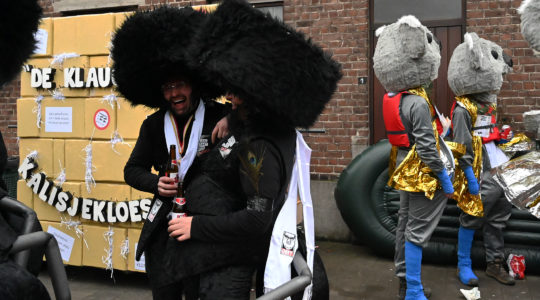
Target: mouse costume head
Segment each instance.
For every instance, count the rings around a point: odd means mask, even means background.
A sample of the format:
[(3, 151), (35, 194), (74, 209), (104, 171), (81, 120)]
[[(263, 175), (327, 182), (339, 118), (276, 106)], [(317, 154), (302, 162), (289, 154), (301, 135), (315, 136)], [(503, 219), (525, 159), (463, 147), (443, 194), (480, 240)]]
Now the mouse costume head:
[(521, 31), (523, 36), (527, 40), (534, 52), (536, 56), (540, 56), (540, 0), (524, 0), (518, 10), (521, 16)]
[(387, 92), (397, 92), (426, 85), (437, 78), (441, 58), (440, 53), (440, 44), (433, 34), (424, 26), (420, 22), (416, 17), (409, 15), (401, 18), (396, 22), (386, 26), (379, 28), (376, 32), (378, 39), (373, 59), (375, 74)]
[[(472, 95), (481, 93), (495, 95), (499, 92), (503, 82), (503, 76), (511, 70), (512, 65), (512, 61), (508, 55), (504, 53), (501, 47), (490, 41), (478, 37), (476, 33), (467, 33), (463, 36), (465, 41), (456, 47), (449, 62), (448, 71), (448, 79), (449, 85), (456, 96)], [(486, 98), (492, 102), (496, 100), (496, 96)]]

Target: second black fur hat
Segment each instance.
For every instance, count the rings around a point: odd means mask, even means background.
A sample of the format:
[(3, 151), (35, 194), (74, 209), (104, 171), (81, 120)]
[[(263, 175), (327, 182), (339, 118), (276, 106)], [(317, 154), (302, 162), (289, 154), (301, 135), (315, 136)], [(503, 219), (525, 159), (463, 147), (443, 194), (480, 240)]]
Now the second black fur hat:
[(204, 25), (195, 36), (189, 49), (189, 56), (206, 81), (238, 96), (253, 106), (272, 115), (272, 119), (292, 127), (309, 127), (314, 123), (335, 90), (341, 75), (341, 66), (319, 47), (315, 45), (301, 33), (253, 7), (241, 0), (224, 0), (217, 9), (206, 21)]

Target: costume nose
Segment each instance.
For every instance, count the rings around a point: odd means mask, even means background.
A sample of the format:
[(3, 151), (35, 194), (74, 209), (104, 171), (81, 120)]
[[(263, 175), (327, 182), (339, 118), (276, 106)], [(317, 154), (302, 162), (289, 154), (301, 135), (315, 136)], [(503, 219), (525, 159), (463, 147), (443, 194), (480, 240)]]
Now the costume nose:
[(510, 67), (513, 67), (513, 62), (510, 56), (508, 55), (504, 52), (503, 53), (503, 58), (504, 62)]

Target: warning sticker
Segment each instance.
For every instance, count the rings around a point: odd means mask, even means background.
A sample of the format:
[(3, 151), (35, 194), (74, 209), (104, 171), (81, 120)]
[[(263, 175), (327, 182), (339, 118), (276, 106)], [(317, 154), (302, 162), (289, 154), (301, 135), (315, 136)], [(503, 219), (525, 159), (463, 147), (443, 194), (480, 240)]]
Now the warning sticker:
[(103, 109), (98, 109), (100, 110), (97, 110), (94, 116), (94, 124), (97, 129), (102, 130), (106, 129), (109, 126), (110, 122), (110, 115), (107, 110)]

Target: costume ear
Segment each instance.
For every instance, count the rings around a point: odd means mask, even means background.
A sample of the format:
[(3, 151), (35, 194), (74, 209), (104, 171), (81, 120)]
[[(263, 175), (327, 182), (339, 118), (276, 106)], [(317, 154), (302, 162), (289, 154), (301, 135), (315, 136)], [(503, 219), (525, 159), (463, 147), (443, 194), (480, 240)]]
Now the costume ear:
[(482, 69), (483, 65), (483, 61), (484, 59), (480, 43), (479, 44), (479, 39), (476, 33), (467, 33), (464, 35), (464, 39), (467, 45), (467, 49), (469, 50), (469, 54), (471, 58), (471, 62), (473, 70), (477, 70)]
[(405, 16), (399, 19), (397, 23), (399, 24), (398, 33), (399, 38), (401, 39), (401, 43), (404, 54), (411, 58), (416, 59), (422, 57), (426, 52), (427, 43), (426, 42), (426, 34), (421, 24), (417, 18), (411, 15)]
[(375, 36), (378, 37), (379, 37), (386, 28), (386, 25), (384, 25), (380, 27), (375, 31)]

